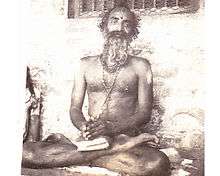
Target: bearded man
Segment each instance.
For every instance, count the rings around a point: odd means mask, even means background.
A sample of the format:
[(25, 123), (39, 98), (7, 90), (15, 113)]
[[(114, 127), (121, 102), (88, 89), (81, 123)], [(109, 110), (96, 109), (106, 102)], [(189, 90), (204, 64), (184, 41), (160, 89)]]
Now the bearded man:
[[(118, 6), (113, 9), (104, 16), (100, 25), (101, 30), (105, 38), (103, 53), (97, 56), (91, 56), (81, 59), (80, 64), (80, 70), (75, 79), (71, 99), (70, 116), (73, 123), (82, 133), (84, 140), (93, 140), (101, 137), (110, 139), (109, 142), (110, 148), (104, 150), (81, 152), (76, 149), (78, 148), (62, 135), (58, 134), (51, 135), (44, 141), (39, 141), (38, 135), (33, 135), (37, 139), (27, 140), (24, 142), (22, 162), (23, 167), (36, 168), (41, 168), (58, 167), (83, 164), (88, 164), (107, 168), (113, 171), (136, 176), (140, 175), (153, 176), (168, 176), (170, 172), (169, 167), (170, 163), (166, 155), (143, 142), (158, 142), (157, 138), (153, 135), (145, 133), (141, 134), (138, 129), (145, 123), (147, 123), (150, 119), (152, 107), (152, 74), (149, 62), (145, 59), (128, 55), (128, 48), (131, 41), (137, 36), (138, 32), (137, 27), (138, 21), (135, 15), (129, 8)], [(89, 106), (88, 114), (91, 118), (87, 121), (82, 112), (83, 102), (87, 90)], [(39, 127), (39, 123), (32, 123), (30, 129), (29, 133), (37, 133)]]
[[(113, 139), (121, 134), (129, 136), (138, 136), (140, 133), (139, 128), (150, 120), (152, 108), (152, 72), (149, 62), (145, 59), (129, 55), (128, 50), (130, 42), (137, 36), (138, 32), (137, 28), (138, 24), (137, 18), (133, 12), (132, 13), (128, 7), (120, 6), (113, 9), (103, 17), (100, 27), (104, 35), (105, 39), (103, 54), (96, 56), (91, 56), (81, 59), (80, 72), (75, 80), (72, 96), (72, 100), (70, 113), (73, 124), (82, 132), (86, 139), (94, 139), (103, 136), (107, 136)], [(142, 145), (131, 149), (125, 152), (118, 153), (110, 156), (105, 156), (93, 161), (93, 165), (104, 167), (116, 171), (125, 173), (131, 175), (140, 175), (165, 176), (169, 175), (169, 160), (164, 154), (153, 148), (146, 145)], [(88, 113), (90, 120), (86, 121), (82, 113), (82, 107), (86, 91), (87, 90), (89, 106)]]

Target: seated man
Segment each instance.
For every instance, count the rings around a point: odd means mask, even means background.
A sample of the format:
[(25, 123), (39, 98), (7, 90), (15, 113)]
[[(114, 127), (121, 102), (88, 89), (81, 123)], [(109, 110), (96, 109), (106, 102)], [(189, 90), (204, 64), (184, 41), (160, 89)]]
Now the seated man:
[[(139, 133), (138, 129), (150, 120), (152, 108), (153, 95), (152, 90), (152, 74), (150, 64), (146, 59), (129, 55), (128, 50), (130, 42), (138, 35), (138, 20), (134, 13), (131, 12), (129, 8), (123, 5), (114, 8), (105, 14), (100, 25), (101, 30), (103, 33), (105, 40), (103, 51), (101, 55), (95, 56), (91, 56), (81, 59), (80, 70), (75, 80), (72, 96), (70, 113), (73, 124), (81, 131), (86, 139), (93, 139), (103, 136), (107, 136), (113, 139), (119, 135), (124, 134), (130, 136), (137, 136)], [(92, 161), (94, 165), (104, 167), (112, 170), (126, 173), (130, 175), (141, 175), (164, 176), (169, 175), (169, 162), (168, 158), (157, 150), (146, 146), (138, 146), (130, 150), (109, 156), (104, 156)], [(84, 97), (87, 90), (89, 106), (88, 113), (91, 119), (87, 121), (82, 113), (82, 109)]]
[(23, 168), (42, 169), (47, 169), (39, 171), (28, 169), (22, 169), (22, 173), (26, 175), (30, 175), (38, 173), (42, 174), (50, 172), (50, 174), (60, 175), (61, 174), (65, 174), (64, 171), (60, 171), (57, 169), (49, 170), (46, 168), (50, 168), (66, 166), (79, 165), (83, 164), (84, 165), (95, 159), (105, 155), (105, 156), (127, 151), (128, 150), (142, 143), (142, 142), (153, 141), (155, 140), (155, 136), (148, 134), (142, 134), (136, 137), (129, 137), (125, 135), (121, 135), (117, 136), (109, 149), (102, 150), (98, 151), (84, 152), (79, 152), (76, 145), (75, 145), (69, 140), (60, 134), (53, 134), (43, 141), (40, 141), (40, 111), (39, 96), (34, 88), (31, 78), (29, 68), (27, 68), (26, 91), (26, 112), (27, 116), (25, 128), (23, 137), (24, 141), (23, 145), (22, 166)]
[[(131, 41), (137, 36), (138, 32), (137, 28), (138, 22), (136, 16), (126, 7), (117, 6), (105, 15), (100, 26), (106, 39), (102, 55), (96, 56), (91, 56), (81, 59), (80, 71), (75, 79), (71, 101), (70, 115), (73, 123), (81, 132), (86, 141), (102, 137), (105, 138), (111, 138), (110, 148), (105, 150), (82, 152), (76, 151), (77, 147), (62, 135), (54, 135), (43, 141), (33, 140), (24, 142), (23, 160), (22, 161), (23, 167), (40, 168), (57, 167), (84, 164), (88, 164), (107, 168), (113, 171), (136, 176), (140, 175), (153, 176), (168, 176), (170, 172), (169, 161), (166, 155), (159, 151), (153, 148), (143, 144), (143, 142), (155, 141), (155, 136), (146, 133), (140, 134), (138, 130), (142, 125), (150, 120), (152, 105), (152, 74), (149, 62), (145, 59), (128, 55), (128, 48)], [(88, 113), (91, 118), (87, 121), (82, 112), (83, 103), (86, 91), (88, 92), (89, 108)], [(38, 138), (39, 123), (35, 122), (29, 125), (35, 126), (29, 128), (36, 138)]]

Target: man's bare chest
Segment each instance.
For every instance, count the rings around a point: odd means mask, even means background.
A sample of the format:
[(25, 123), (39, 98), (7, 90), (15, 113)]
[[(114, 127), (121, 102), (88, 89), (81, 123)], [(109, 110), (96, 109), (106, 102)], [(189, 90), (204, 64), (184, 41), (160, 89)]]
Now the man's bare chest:
[(104, 71), (103, 71), (102, 67), (97, 67), (95, 68), (91, 68), (86, 71), (85, 76), (87, 87), (87, 91), (90, 92), (101, 92), (106, 91), (106, 87), (107, 88), (111, 89), (109, 88), (113, 87), (112, 92), (125, 93), (133, 93), (137, 92), (138, 82), (138, 78), (135, 72), (130, 68), (122, 68), (119, 72), (113, 73), (108, 73)]

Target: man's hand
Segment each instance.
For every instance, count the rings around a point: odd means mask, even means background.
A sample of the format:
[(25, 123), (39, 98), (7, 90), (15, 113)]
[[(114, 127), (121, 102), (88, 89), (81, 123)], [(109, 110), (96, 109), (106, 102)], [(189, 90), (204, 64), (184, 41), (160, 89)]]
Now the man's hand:
[(101, 120), (100, 119), (98, 120), (91, 120), (86, 123), (85, 127), (83, 127), (82, 133), (84, 138), (90, 140), (97, 138), (97, 137), (106, 135), (108, 132), (108, 130), (105, 123)]
[(141, 138), (146, 141), (148, 146), (153, 147), (157, 147), (159, 143), (159, 138), (155, 135), (154, 135), (147, 133), (142, 133), (141, 135), (140, 133), (140, 138)]

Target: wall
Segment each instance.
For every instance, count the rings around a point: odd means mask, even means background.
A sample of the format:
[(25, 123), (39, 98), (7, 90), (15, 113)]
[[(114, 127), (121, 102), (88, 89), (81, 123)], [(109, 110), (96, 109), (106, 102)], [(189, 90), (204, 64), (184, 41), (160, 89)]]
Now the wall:
[[(178, 14), (158, 16), (146, 16), (142, 18), (139, 38), (133, 42), (131, 53), (148, 59), (152, 65), (154, 80), (154, 95), (155, 99), (152, 120), (147, 126), (148, 131), (156, 132), (166, 144), (169, 139), (169, 145), (186, 148), (201, 147), (203, 141), (204, 97), (205, 92), (204, 87), (205, 66), (203, 36), (203, 12), (201, 9), (198, 13), (192, 14)], [(31, 8), (30, 23), (26, 25), (29, 29), (29, 35), (27, 35), (27, 43), (29, 47), (28, 56), (28, 62), (31, 68), (34, 81), (44, 94), (42, 119), (43, 125), (43, 136), (45, 137), (51, 133), (62, 133), (72, 140), (76, 139), (79, 133), (71, 123), (69, 116), (70, 97), (73, 84), (74, 75), (79, 59), (84, 56), (97, 54), (101, 53), (103, 40), (102, 35), (97, 28), (98, 18), (66, 19), (66, 1), (59, 0), (55, 1), (31, 0)], [(83, 111), (86, 112), (86, 106)]]

